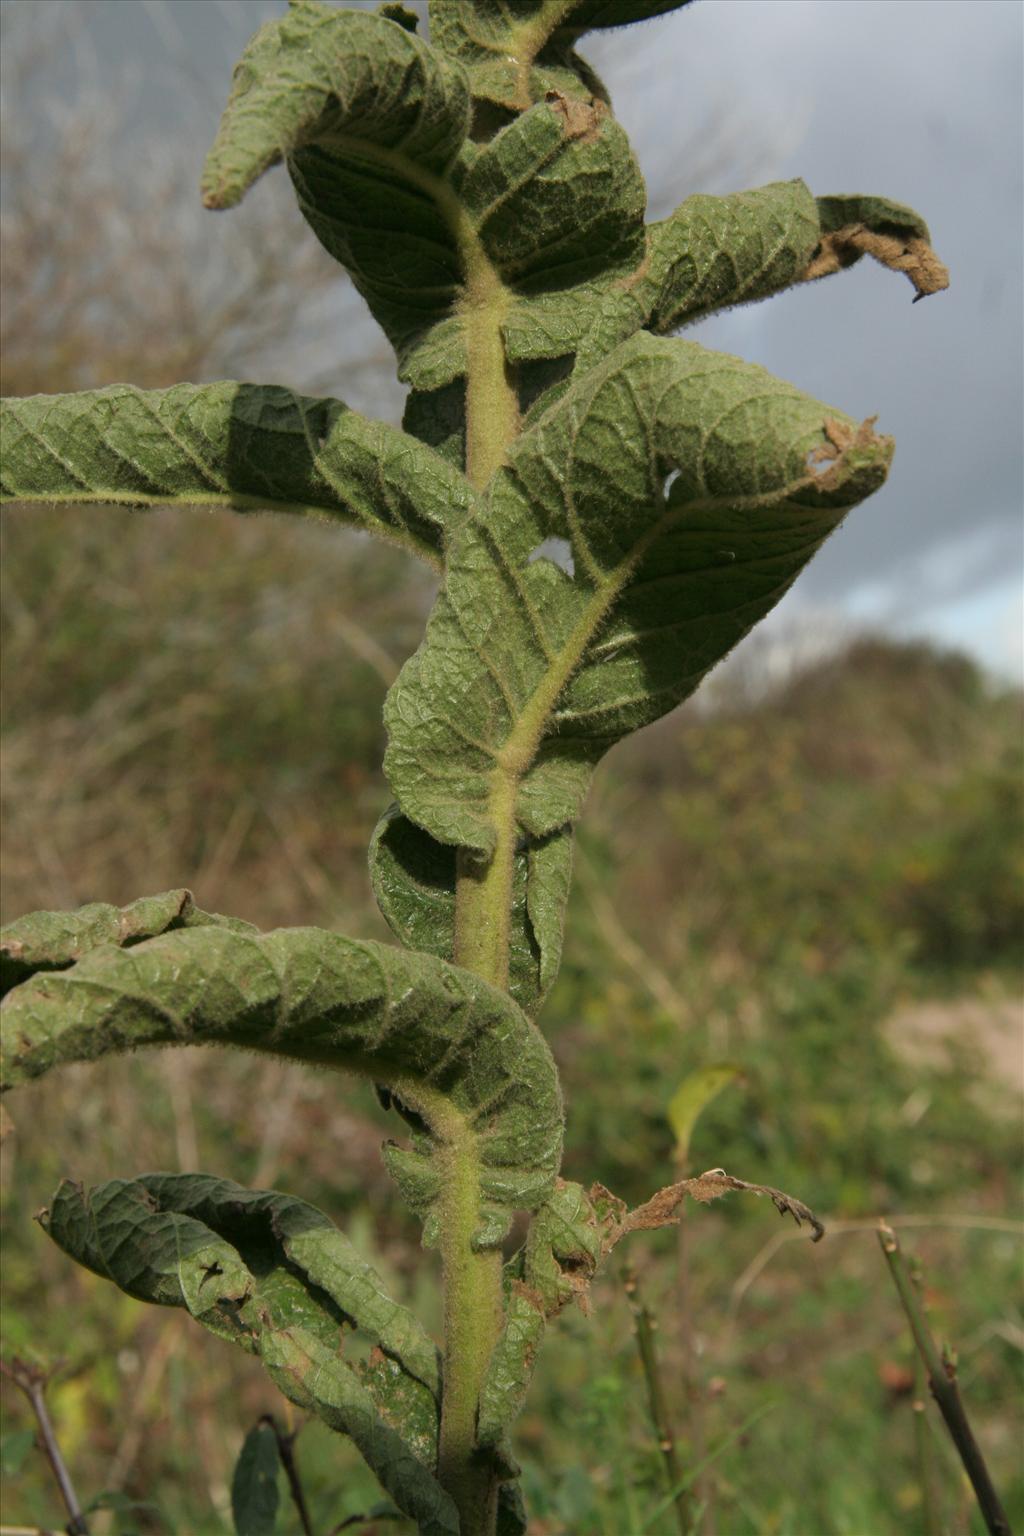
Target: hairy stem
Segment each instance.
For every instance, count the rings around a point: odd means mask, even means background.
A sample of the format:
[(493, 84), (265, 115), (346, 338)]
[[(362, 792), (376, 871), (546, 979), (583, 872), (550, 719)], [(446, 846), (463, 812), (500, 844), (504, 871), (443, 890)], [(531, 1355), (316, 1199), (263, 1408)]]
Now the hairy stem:
[[(491, 1536), (496, 1527), (498, 1486), (491, 1459), (477, 1450), (477, 1425), (480, 1394), (489, 1360), (500, 1333), (503, 1317), (501, 1253), (473, 1251), (472, 1242), (479, 1200), (479, 1172), (472, 1144), (455, 1136), (448, 1142), (444, 1232), (442, 1243), (444, 1295), (444, 1365), (438, 1477), (459, 1508), (462, 1536)], [(475, 489), (482, 490), (503, 462), (519, 430), (518, 400), (505, 355), (502, 328), (508, 295), (464, 214), (455, 221), (466, 278), (461, 306), (467, 341), (466, 416), (466, 472)], [(514, 780), (507, 784), (507, 803), (497, 807), (498, 845), (489, 860), (474, 859), (463, 849), (457, 856), (455, 961), (504, 991), (508, 987), (511, 906), (515, 845)]]
[(444, 1383), (437, 1475), (459, 1509), (462, 1536), (491, 1536), (495, 1525), (498, 1491), (490, 1458), (477, 1453), (478, 1406), (483, 1379), (502, 1324), (501, 1251), (474, 1252), (471, 1239), (478, 1218), (479, 1170), (469, 1137), (449, 1143), (445, 1160), (444, 1233), (442, 1243), (444, 1294)]

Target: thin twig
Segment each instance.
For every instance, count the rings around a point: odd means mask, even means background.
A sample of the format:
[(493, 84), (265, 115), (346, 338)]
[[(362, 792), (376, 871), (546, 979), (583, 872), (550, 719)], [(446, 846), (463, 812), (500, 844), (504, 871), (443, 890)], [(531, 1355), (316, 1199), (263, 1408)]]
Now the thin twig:
[[(692, 1455), (698, 1466), (703, 1467), (706, 1459), (707, 1437), (705, 1418), (705, 1391), (698, 1361), (693, 1312), (693, 1293), (690, 1260), (690, 1213), (684, 1204), (677, 1227), (677, 1283), (679, 1307), (679, 1334), (683, 1351), (684, 1389), (689, 1433)], [(715, 1536), (714, 1481), (709, 1468), (696, 1474), (693, 1484), (694, 1503), (693, 1516), (693, 1531)]]
[(879, 1226), (879, 1241), (928, 1377), (931, 1390), (973, 1487), (990, 1536), (1011, 1536), (1010, 1524), (993, 1485), (980, 1449), (971, 1429), (959, 1392), (956, 1377), (955, 1358), (947, 1352), (945, 1358), (941, 1357), (909, 1273), (894, 1230), (883, 1222)]
[(294, 1454), (294, 1444), (297, 1437), (297, 1430), (287, 1434), (282, 1431), (273, 1415), (265, 1413), (258, 1422), (270, 1427), (276, 1439), (279, 1457), (286, 1474), (292, 1499), (301, 1523), (304, 1536), (313, 1536), (313, 1529), (297, 1463)]
[(634, 1265), (628, 1264), (623, 1269), (624, 1287), (634, 1322), (634, 1329), (646, 1384), (650, 1411), (664, 1465), (668, 1490), (675, 1490), (673, 1500), (681, 1536), (688, 1536), (690, 1529), (690, 1502), (686, 1488), (680, 1486), (683, 1481), (673, 1427), (662, 1380), (655, 1339), (657, 1323), (653, 1313), (640, 1296), (637, 1273)]
[[(915, 1351), (913, 1412), (914, 1418), (915, 1450), (922, 1501), (922, 1513), (924, 1536), (945, 1536), (936, 1481), (931, 1431), (926, 1414), (926, 1379), (923, 1361)], [(923, 1305), (921, 1267), (915, 1260), (911, 1266), (911, 1279)]]
[(17, 1357), (12, 1357), (10, 1361), (0, 1360), (0, 1372), (14, 1383), (28, 1398), (37, 1421), (40, 1447), (47, 1457), (69, 1516), (69, 1521), (65, 1528), (68, 1536), (89, 1536), (89, 1528), (61, 1453), (45, 1401), (45, 1390), (52, 1371), (48, 1373)]

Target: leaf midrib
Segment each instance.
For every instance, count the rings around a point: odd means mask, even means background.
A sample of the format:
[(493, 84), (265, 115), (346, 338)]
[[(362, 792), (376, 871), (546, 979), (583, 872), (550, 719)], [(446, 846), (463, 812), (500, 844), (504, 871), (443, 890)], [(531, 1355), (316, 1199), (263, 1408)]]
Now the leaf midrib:
[[(504, 745), (495, 751), (496, 765), (488, 776), (518, 785), (534, 763), (547, 723), (566, 684), (584, 659), (590, 641), (627, 584), (629, 577), (654, 542), (684, 516), (722, 510), (750, 511), (789, 500), (811, 486), (820, 486), (820, 478), (809, 471), (781, 488), (744, 497), (727, 496), (673, 503), (663, 500), (663, 510), (638, 539), (627, 556), (614, 567), (588, 603), (566, 641), (554, 657), (522, 710)], [(506, 791), (504, 782), (498, 797), (504, 802)], [(493, 791), (487, 802), (490, 809), (497, 792)]]

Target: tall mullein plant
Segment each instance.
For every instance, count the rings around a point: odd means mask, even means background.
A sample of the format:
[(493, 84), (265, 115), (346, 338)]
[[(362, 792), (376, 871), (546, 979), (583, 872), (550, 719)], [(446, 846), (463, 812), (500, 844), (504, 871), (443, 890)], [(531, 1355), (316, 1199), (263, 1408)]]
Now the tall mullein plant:
[[(576, 824), (597, 762), (614, 742), (672, 709), (779, 600), (825, 538), (886, 477), (893, 443), (762, 370), (670, 334), (705, 314), (835, 272), (868, 255), (909, 277), (919, 297), (947, 285), (923, 221), (908, 208), (870, 196), (815, 196), (798, 180), (725, 197), (691, 196), (663, 221), (645, 223), (645, 183), (599, 78), (574, 50), (581, 33), (677, 10), (681, 0), (429, 0), (429, 44), (401, 5), (370, 13), (297, 0), (244, 50), (202, 182), (206, 207), (230, 209), (269, 167), (283, 161), (311, 230), (348, 273), (392, 344), (409, 397), (402, 430), (278, 386), (227, 382), (143, 392), (131, 386), (3, 402), (2, 495), (18, 503), (263, 509), (370, 530), (429, 563), (442, 582), (424, 637), (388, 695), (386, 772), (393, 792), (369, 849), (372, 888), (399, 945), (385, 946), (306, 927), (269, 932), (197, 909), (188, 891), (25, 918), (3, 931), (3, 1085), (19, 1086), (61, 1063), (149, 1045), (230, 1045), (369, 1076), (404, 1124), (382, 1155), (442, 1263), (444, 1315), (441, 1349), (323, 1214), (299, 1199), (202, 1175), (151, 1175), (56, 1191), (43, 1224), (61, 1248), (135, 1297), (187, 1309), (200, 1324), (255, 1355), (292, 1402), (355, 1441), (394, 1504), (428, 1536), (510, 1536), (527, 1528), (508, 1439), (547, 1320), (584, 1291), (603, 1255), (628, 1231), (673, 1220), (686, 1194), (702, 1200), (744, 1185), (717, 1172), (667, 1189), (633, 1213), (607, 1193), (559, 1180), (563, 1117), (556, 1068), (535, 1020), (558, 971)], [(514, 1213), (532, 1215), (524, 1245), (502, 1260)], [(344, 1346), (353, 1329), (377, 1347), (360, 1355)], [(554, 539), (572, 552), (563, 564), (544, 557)], [(769, 1189), (799, 1220), (806, 1209)]]

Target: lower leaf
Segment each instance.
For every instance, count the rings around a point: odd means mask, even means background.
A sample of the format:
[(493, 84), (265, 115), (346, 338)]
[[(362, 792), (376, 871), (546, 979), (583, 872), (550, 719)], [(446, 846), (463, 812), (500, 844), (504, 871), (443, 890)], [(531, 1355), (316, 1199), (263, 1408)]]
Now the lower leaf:
[[(27, 1082), (65, 1061), (89, 1060), (138, 1047), (205, 1044), (240, 1047), (363, 1074), (386, 1086), (398, 1102), (415, 1113), (423, 1132), (404, 1159), (406, 1191), (434, 1234), (442, 1181), (438, 1159), (469, 1183), (476, 1216), (474, 1242), (480, 1248), (500, 1243), (515, 1210), (538, 1208), (551, 1190), (561, 1154), (562, 1114), (556, 1070), (544, 1040), (510, 998), (469, 973), (439, 960), (310, 928), (257, 933), (212, 926), (162, 934), (125, 950), (101, 944), (64, 971), (36, 973), (4, 998), (0, 1031), (0, 1087)], [(42, 919), (38, 914), (4, 932), (8, 945)]]
[[(321, 1211), (278, 1192), (250, 1191), (228, 1181), (197, 1174), (158, 1175), (109, 1182), (87, 1192), (79, 1185), (63, 1182), (40, 1221), (53, 1240), (76, 1260), (139, 1300), (184, 1308), (207, 1329), (258, 1357), (287, 1398), (353, 1440), (389, 1495), (425, 1536), (457, 1536), (459, 1516), (434, 1476), (439, 1412), (438, 1368), (433, 1344), (412, 1315), (388, 1297), (380, 1280)], [(367, 1360), (351, 1349), (355, 1329), (374, 1346)]]

